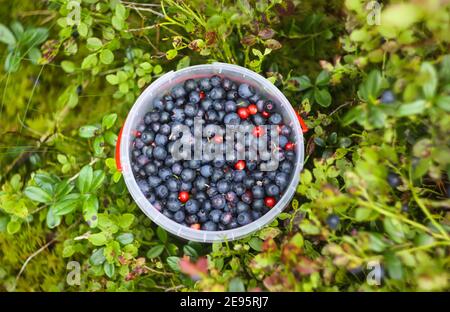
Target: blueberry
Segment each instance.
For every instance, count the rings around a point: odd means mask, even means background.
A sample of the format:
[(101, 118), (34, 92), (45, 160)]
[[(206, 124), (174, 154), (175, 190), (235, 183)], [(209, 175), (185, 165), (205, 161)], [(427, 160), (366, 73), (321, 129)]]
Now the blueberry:
[(264, 176), (264, 172), (260, 171), (254, 171), (253, 174), (252, 173), (254, 179), (258, 180), (262, 180)]
[(212, 207), (211, 201), (207, 200), (204, 200), (202, 203), (201, 209), (203, 209), (203, 210), (208, 212), (211, 211)]
[(215, 87), (210, 91), (209, 95), (211, 99), (216, 100), (225, 98), (225, 92), (223, 88), (219, 87)]
[(226, 99), (229, 100), (236, 100), (238, 97), (239, 96), (237, 91), (235, 90), (230, 90), (232, 91), (228, 91), (226, 95)]
[(205, 222), (202, 226), (201, 229), (207, 231), (216, 231), (217, 229), (217, 224), (211, 221), (209, 221)]
[(243, 170), (236, 170), (238, 171), (233, 171), (233, 181), (235, 182), (239, 182), (243, 181), (243, 180), (246, 176), (246, 172)]
[(197, 112), (197, 108), (194, 105), (188, 104), (186, 106), (185, 104), (184, 112), (186, 116), (191, 117), (192, 117), (196, 116)]
[(258, 114), (256, 114), (252, 116), (252, 122), (253, 120), (254, 124), (259, 125), (263, 125), (265, 122), (264, 116), (263, 118), (262, 115)]
[(238, 91), (239, 96), (245, 99), (251, 97), (254, 93), (254, 88), (249, 85), (245, 83), (244, 83), (239, 86)]
[(395, 96), (392, 91), (388, 90), (384, 92), (383, 92), (380, 98), (381, 103), (387, 104), (392, 103), (395, 101)]
[(198, 200), (194, 199), (189, 199), (185, 204), (185, 211), (190, 214), (195, 214), (199, 211), (200, 207), (200, 203)]
[(215, 160), (213, 163), (214, 167), (218, 168), (222, 168), (225, 164), (225, 160), (221, 160), (223, 159), (219, 160)]
[(173, 212), (180, 210), (181, 206), (181, 202), (177, 199), (171, 199), (167, 201), (166, 205), (167, 209)]
[(252, 193), (254, 198), (259, 199), (261, 199), (265, 197), (264, 188), (258, 185), (254, 185), (252, 188)]
[(160, 99), (155, 99), (153, 102), (153, 107), (155, 110), (162, 111), (164, 108), (164, 104), (162, 100)]
[(160, 146), (156, 146), (153, 150), (153, 157), (157, 158), (155, 159), (164, 160), (167, 156), (167, 152), (164, 148)]
[(280, 135), (279, 138), (279, 146), (282, 148), (284, 148), (288, 142), (288, 140), (286, 136), (284, 136)]
[(249, 188), (251, 188), (256, 182), (254, 181), (256, 180), (251, 177), (248, 176), (244, 178), (243, 183), (244, 187)]
[(158, 132), (160, 128), (161, 124), (157, 122), (156, 122), (154, 124), (153, 122), (150, 126), (151, 128), (154, 132)]
[(252, 220), (251, 216), (249, 212), (240, 212), (237, 217), (237, 221), (239, 225), (244, 225), (248, 224), (253, 221)]
[(249, 192), (245, 192), (241, 197), (241, 199), (244, 203), (251, 204), (251, 203), (253, 199), (252, 194)]
[(213, 102), (209, 99), (204, 99), (203, 101), (202, 99), (201, 106), (204, 111), (207, 111), (212, 108), (213, 104)]
[(207, 164), (208, 165), (203, 165), (200, 169), (200, 173), (203, 177), (208, 178), (213, 175), (213, 169), (211, 165)]
[(200, 203), (204, 203), (202, 202), (205, 201), (208, 197), (206, 193), (202, 191), (197, 191), (195, 195), (195, 197)]
[(198, 223), (198, 219), (197, 215), (193, 214), (194, 215), (190, 215), (185, 218), (186, 222), (189, 224), (193, 224)]
[(134, 141), (134, 147), (137, 149), (142, 149), (145, 145), (143, 141), (139, 138), (136, 138)]
[(173, 177), (169, 177), (166, 182), (166, 185), (169, 190), (169, 191), (173, 192), (177, 192), (181, 189), (180, 188), (181, 183), (177, 179)]
[(217, 111), (218, 113), (223, 110), (224, 110), (224, 102), (220, 100), (215, 100), (213, 103), (213, 109)]
[(328, 216), (326, 221), (331, 230), (336, 230), (338, 227), (340, 222), (340, 218), (336, 215), (334, 214), (332, 214)]
[(220, 210), (214, 209), (216, 210), (212, 210), (209, 214), (209, 217), (212, 222), (217, 223), (220, 221), (220, 216), (221, 218), (222, 212)]
[(273, 184), (267, 184), (265, 187), (266, 196), (267, 195), (272, 197), (277, 196), (280, 194), (280, 189), (277, 185)]
[(252, 206), (253, 210), (260, 211), (264, 208), (265, 204), (264, 205), (264, 200), (262, 199), (255, 199), (252, 204)]
[(173, 88), (171, 93), (172, 97), (177, 99), (178, 98), (184, 97), (186, 95), (186, 91), (182, 85), (178, 85)]
[(153, 131), (143, 131), (141, 135), (141, 139), (144, 144), (148, 144), (154, 141), (155, 137), (155, 136)]
[(237, 106), (235, 102), (231, 100), (227, 100), (224, 104), (224, 108), (225, 112), (229, 113), (232, 112), (236, 112)]
[(192, 184), (193, 183), (189, 182), (182, 181), (180, 185), (180, 191), (186, 191), (188, 192), (192, 190)]
[(225, 125), (239, 125), (241, 119), (238, 114), (234, 113), (235, 112), (230, 112), (224, 116), (223, 121)]
[(198, 218), (200, 223), (203, 223), (208, 221), (208, 216), (207, 212), (201, 209), (200, 209), (198, 213), (197, 212), (197, 216)]
[(144, 180), (137, 180), (138, 187), (139, 187), (142, 192), (145, 196), (148, 196), (150, 192), (150, 187), (148, 183)]
[(238, 198), (236, 193), (232, 191), (230, 191), (226, 193), (225, 196), (226, 201), (234, 205), (238, 202)]
[(276, 113), (272, 114), (269, 118), (269, 120), (272, 124), (279, 125), (281, 122), (282, 124), (282, 116), (280, 114)]
[(220, 217), (220, 221), (223, 225), (227, 225), (232, 221), (233, 217), (231, 213), (229, 212), (224, 212)]
[(401, 181), (400, 177), (396, 173), (390, 172), (389, 172), (387, 176), (387, 178), (389, 185), (393, 188), (395, 188), (401, 185)]
[(183, 109), (179, 108), (177, 108), (173, 110), (171, 118), (174, 121), (179, 122), (183, 122), (185, 118), (185, 114)]
[(144, 166), (149, 162), (149, 158), (145, 155), (140, 155), (136, 158), (136, 162), (138, 166), (142, 167)]
[(175, 107), (175, 105), (173, 101), (168, 101), (166, 102), (164, 107), (166, 112), (172, 112), (172, 111)]
[(163, 209), (163, 205), (160, 201), (156, 200), (153, 204), (152, 202), (153, 207), (159, 211), (161, 211)]
[(224, 194), (230, 190), (230, 186), (231, 186), (229, 182), (223, 179), (222, 179), (218, 181), (216, 185), (218, 192)]
[(171, 167), (176, 161), (174, 157), (170, 155), (164, 160), (164, 165), (167, 167)]
[(228, 224), (227, 228), (229, 229), (233, 229), (238, 227), (239, 226), (237, 222), (238, 221), (233, 220)]
[(189, 168), (186, 168), (182, 170), (181, 175), (182, 180), (186, 182), (192, 182), (195, 178), (195, 171)]
[(233, 184), (233, 190), (236, 194), (236, 195), (240, 196), (244, 193), (246, 189), (244, 185), (242, 184)]
[(160, 177), (156, 176), (150, 176), (147, 181), (149, 185), (151, 188), (155, 188), (156, 187), (162, 183), (162, 179)]
[(167, 101), (173, 101), (173, 97), (171, 95), (167, 94), (168, 95), (164, 96), (164, 100)]
[(238, 213), (244, 212), (250, 210), (250, 206), (248, 204), (241, 201), (239, 201), (236, 206), (237, 212)]
[(270, 113), (274, 112), (275, 108), (275, 106), (272, 101), (268, 100), (269, 101), (266, 101), (264, 105), (264, 109), (265, 111)]
[(212, 198), (213, 196), (218, 194), (218, 192), (215, 186), (214, 181), (213, 184), (212, 182), (208, 188), (207, 188), (206, 192), (209, 197)]
[(215, 75), (211, 77), (210, 82), (213, 87), (216, 87), (221, 85), (221, 78), (219, 76)]
[(199, 83), (199, 86), (202, 91), (209, 91), (212, 87), (210, 80), (211, 79), (205, 78), (203, 79), (201, 79)]
[(169, 193), (169, 192), (168, 188), (164, 185), (160, 185), (156, 187), (155, 192), (156, 196), (161, 199), (163, 199), (167, 197)]
[(170, 169), (166, 167), (163, 167), (158, 170), (158, 176), (164, 181), (166, 181), (172, 174), (171, 170)]
[(218, 120), (219, 118), (218, 113), (214, 110), (208, 110), (206, 113), (206, 120), (210, 122), (214, 122)]
[(262, 216), (261, 212), (257, 211), (252, 211), (251, 214), (253, 220), (257, 220), (258, 219)]
[(216, 195), (212, 197), (211, 202), (212, 205), (214, 209), (222, 209), (224, 208), (226, 203), (225, 199), (223, 195)]
[(198, 176), (193, 183), (193, 185), (198, 191), (202, 191), (206, 189), (208, 181), (205, 177), (201, 176)]
[(194, 79), (189, 79), (185, 81), (184, 86), (185, 88), (188, 92), (193, 91), (196, 89), (197, 85), (197, 84)]
[(164, 209), (163, 211), (162, 209), (162, 214), (170, 219), (173, 219), (174, 215), (173, 213), (166, 209)]
[(290, 136), (292, 130), (291, 129), (289, 126), (285, 125), (284, 124), (281, 128), (281, 135), (283, 135), (287, 137), (289, 137), (289, 134)]
[(255, 94), (249, 98), (249, 101), (252, 103), (257, 103), (257, 102), (260, 98), (258, 94)]
[(281, 173), (277, 173), (275, 177), (275, 184), (279, 186), (282, 190), (283, 189), (287, 186), (289, 181), (288, 178), (289, 178), (288, 174), (287, 174), (283, 172), (279, 172)]
[(183, 169), (183, 166), (179, 163), (174, 163), (171, 168), (172, 172), (176, 175), (180, 175)]
[(252, 160), (250, 160), (246, 162), (246, 168), (250, 171), (252, 171), (256, 169), (257, 167), (257, 162)]
[(225, 88), (223, 89), (227, 91), (231, 90), (232, 84), (233, 84), (232, 81), (226, 78), (224, 78), (222, 82), (222, 87)]
[(292, 163), (286, 160), (282, 162), (281, 161), (280, 169), (282, 172), (287, 173), (288, 173), (288, 174), (292, 172), (293, 168), (293, 167)]
[(161, 146), (165, 146), (168, 142), (168, 137), (165, 135), (158, 133), (155, 137), (155, 144)]
[(189, 168), (194, 169), (199, 169), (201, 165), (201, 160), (189, 160)]
[(146, 165), (144, 169), (147, 175), (153, 175), (157, 173), (158, 169), (153, 163), (150, 163)]
[(177, 222), (179, 223), (183, 222), (185, 218), (185, 214), (183, 210), (178, 210), (178, 212), (177, 210), (173, 216), (173, 219)]
[[(159, 130), (159, 134), (162, 135), (166, 136), (170, 135), (171, 131), (171, 126), (168, 124), (165, 124), (161, 125), (161, 126)], [(157, 141), (156, 144), (158, 144)]]

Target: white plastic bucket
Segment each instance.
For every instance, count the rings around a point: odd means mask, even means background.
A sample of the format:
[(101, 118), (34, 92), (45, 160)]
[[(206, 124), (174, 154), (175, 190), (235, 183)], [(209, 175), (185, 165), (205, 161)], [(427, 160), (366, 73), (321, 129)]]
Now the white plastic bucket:
[[(125, 183), (134, 200), (143, 212), (154, 222), (169, 232), (183, 239), (200, 242), (218, 242), (235, 240), (246, 236), (258, 230), (272, 222), (289, 204), (295, 193), (304, 159), (304, 141), (302, 128), (297, 115), (290, 103), (278, 88), (259, 74), (240, 66), (223, 63), (215, 63), (188, 67), (177, 71), (172, 71), (165, 74), (148, 86), (135, 102), (127, 117), (121, 132), (116, 155), (117, 160), (120, 165)], [(263, 98), (270, 99), (278, 106), (282, 107), (281, 113), (286, 124), (292, 128), (293, 132), (292, 136), (296, 147), (296, 158), (290, 182), (283, 195), (274, 207), (260, 218), (246, 225), (233, 229), (221, 231), (207, 231), (193, 229), (180, 224), (170, 219), (154, 208), (138, 187), (131, 168), (131, 151), (135, 130), (138, 124), (142, 122), (143, 117), (149, 110), (154, 99), (161, 97), (174, 86), (188, 79), (197, 79), (211, 76), (216, 75), (229, 78), (234, 81), (245, 82), (253, 86)]]

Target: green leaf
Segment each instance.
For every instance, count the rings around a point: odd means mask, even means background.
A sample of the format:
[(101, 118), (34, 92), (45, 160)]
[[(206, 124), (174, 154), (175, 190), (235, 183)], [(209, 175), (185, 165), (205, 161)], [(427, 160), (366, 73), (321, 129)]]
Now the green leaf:
[(26, 45), (30, 48), (38, 45), (42, 43), (47, 39), (48, 35), (48, 29), (41, 27), (37, 28), (28, 28), (23, 34), (20, 40), (22, 44)]
[(110, 278), (112, 278), (115, 272), (115, 267), (113, 263), (104, 262), (103, 269), (106, 275)]
[(25, 188), (24, 193), (27, 197), (34, 201), (36, 201), (42, 203), (48, 203), (52, 200), (52, 196), (41, 188), (39, 187), (33, 186), (29, 186)]
[(403, 277), (403, 267), (399, 257), (396, 255), (392, 253), (387, 253), (384, 258), (388, 273), (391, 278), (395, 280), (401, 280)]
[(88, 194), (83, 203), (82, 212), (83, 210), (83, 217), (90, 227), (93, 228), (97, 227), (98, 223), (98, 214), (99, 202), (97, 196), (90, 194)]
[(113, 74), (110, 74), (106, 76), (106, 80), (112, 85), (117, 85), (119, 82), (119, 80), (117, 76)]
[(326, 107), (330, 106), (331, 102), (331, 96), (328, 90), (326, 89), (316, 89), (314, 92), (314, 97), (317, 103), (322, 106), (325, 107)]
[(97, 190), (102, 184), (106, 177), (105, 172), (102, 170), (96, 170), (93, 172), (93, 176), (92, 183), (90, 188), (90, 192), (93, 192)]
[(91, 234), (88, 239), (94, 246), (101, 246), (107, 243), (107, 239), (106, 235), (102, 232), (99, 233)]
[(95, 136), (100, 129), (99, 128), (99, 127), (91, 125), (85, 125), (87, 126), (83, 126), (79, 129), (79, 133), (80, 137), (85, 138), (91, 138)]
[(436, 71), (434, 67), (434, 66), (427, 62), (424, 62), (421, 66), (420, 72), (425, 77), (422, 77), (423, 81), (422, 88), (424, 95), (426, 99), (430, 99), (433, 98), (436, 92), (437, 87), (438, 83), (438, 79)]
[(32, 48), (30, 48), (28, 52), (28, 56), (31, 62), (36, 65), (37, 64), (39, 63), (39, 59), (40, 60), (42, 55), (40, 50), (38, 48), (34, 47)]
[(91, 51), (96, 51), (100, 49), (103, 45), (102, 41), (99, 38), (93, 37), (87, 39), (87, 43), (86, 47)]
[(87, 56), (83, 59), (81, 66), (81, 69), (88, 69), (93, 67), (97, 65), (98, 61), (97, 55), (95, 54), (91, 54)]
[(262, 245), (263, 241), (260, 239), (256, 237), (252, 237), (248, 243), (251, 248), (258, 252), (262, 251)]
[(417, 100), (417, 101), (410, 103), (403, 104), (398, 108), (397, 112), (397, 116), (400, 117), (406, 116), (415, 115), (423, 113), (426, 108), (427, 101), (423, 100)]
[(183, 250), (184, 254), (192, 258), (196, 258), (198, 257), (198, 253), (197, 252), (193, 247), (189, 245), (185, 245), (183, 248)]
[(93, 145), (94, 155), (96, 156), (100, 156), (103, 154), (104, 148), (104, 141), (105, 141), (103, 136), (98, 136), (94, 138)]
[(318, 86), (325, 86), (329, 83), (330, 77), (330, 75), (328, 71), (324, 70), (322, 70), (316, 78), (315, 85)]
[(245, 288), (244, 284), (240, 278), (236, 277), (232, 279), (231, 279), (228, 286), (228, 290), (231, 292), (245, 292)]
[(2, 42), (8, 45), (13, 46), (16, 44), (16, 39), (13, 34), (5, 25), (0, 23), (0, 42)]
[(160, 244), (162, 245), (157, 245), (151, 248), (146, 254), (147, 258), (152, 259), (157, 257), (161, 255), (164, 250), (164, 245)]
[(11, 73), (11, 72), (15, 72), (19, 69), (20, 65), (21, 57), (20, 53), (18, 50), (14, 50), (10, 52), (7, 55), (4, 66), (5, 71)]
[(129, 213), (124, 213), (126, 214), (123, 214), (119, 217), (117, 222), (120, 227), (125, 230), (129, 228), (131, 226), (135, 219), (135, 217), (133, 214)]
[(188, 56), (184, 56), (184, 57), (180, 59), (177, 65), (177, 70), (178, 70), (188, 67), (190, 64), (190, 57)]
[(61, 66), (63, 70), (67, 73), (73, 73), (75, 71), (75, 67), (76, 68), (74, 63), (70, 61), (65, 60), (61, 62)]
[(115, 29), (119, 30), (119, 31), (124, 29), (125, 25), (124, 19), (116, 15), (114, 15), (111, 20), (112, 24), (112, 25)]
[(383, 221), (384, 228), (392, 240), (393, 240), (397, 243), (402, 243), (405, 239), (405, 235), (401, 222), (395, 219), (391, 218), (385, 218)]
[(442, 109), (448, 112), (450, 112), (450, 96), (439, 96), (436, 101), (437, 106)]
[(91, 166), (89, 165), (85, 165), (81, 170), (78, 177), (77, 182), (77, 186), (79, 190), (82, 194), (88, 193), (91, 187), (93, 179), (93, 170)]
[(117, 141), (118, 137), (114, 132), (107, 130), (104, 134), (105, 141), (110, 145), (112, 146), (116, 146)]
[(111, 64), (114, 60), (114, 55), (111, 50), (107, 49), (105, 49), (100, 52), (100, 61), (104, 64)]
[(179, 263), (180, 262), (180, 258), (175, 256), (172, 256), (167, 258), (167, 263), (171, 269), (177, 272), (181, 271), (180, 270)]
[(365, 101), (373, 101), (379, 96), (382, 89), (382, 85), (383, 81), (381, 74), (378, 70), (372, 70), (364, 82), (360, 84), (358, 92), (359, 97)]
[(177, 50), (173, 49), (169, 50), (166, 53), (166, 58), (169, 60), (171, 60), (176, 57), (178, 53)]
[(118, 235), (116, 238), (117, 241), (123, 245), (131, 244), (132, 243), (134, 239), (134, 235), (131, 233), (125, 233)]
[(157, 235), (160, 241), (164, 243), (168, 242), (167, 241), (168, 236), (166, 231), (160, 227), (158, 227), (157, 230)]
[(7, 225), (7, 233), (11, 235), (16, 233), (20, 230), (21, 226), (21, 223), (17, 221), (11, 220), (10, 220)]
[(103, 117), (102, 122), (102, 127), (105, 129), (110, 129), (115, 123), (117, 119), (117, 115), (116, 113), (112, 113), (112, 114), (107, 115)]
[(57, 216), (62, 216), (68, 214), (72, 212), (77, 208), (80, 203), (80, 195), (76, 193), (72, 193), (74, 194), (69, 194), (61, 198), (58, 202), (53, 205), (53, 211), (56, 217)]
[(357, 208), (355, 212), (355, 219), (360, 222), (365, 221), (371, 220), (376, 214), (375, 215), (373, 214), (371, 209), (363, 207), (359, 207), (361, 208)]
[(313, 86), (309, 78), (305, 75), (298, 77), (293, 77), (289, 79), (288, 84), (288, 88), (294, 91), (303, 91), (312, 87)]
[(94, 251), (89, 259), (90, 263), (95, 266), (98, 265), (100, 265), (105, 262), (106, 259), (104, 255), (104, 249), (106, 248), (99, 248)]
[(47, 214), (46, 219), (47, 226), (51, 229), (57, 227), (61, 222), (61, 218), (60, 216), (56, 216), (54, 212), (53, 211), (53, 206), (51, 206), (48, 210)]

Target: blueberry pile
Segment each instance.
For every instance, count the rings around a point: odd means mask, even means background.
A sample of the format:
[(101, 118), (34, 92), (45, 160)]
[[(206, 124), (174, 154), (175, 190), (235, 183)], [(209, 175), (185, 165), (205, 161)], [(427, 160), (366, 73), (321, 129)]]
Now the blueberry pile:
[[(279, 108), (271, 100), (260, 97), (252, 86), (216, 76), (196, 80), (190, 79), (174, 87), (171, 91), (154, 101), (149, 111), (135, 130), (132, 153), (132, 169), (138, 185), (142, 192), (154, 207), (167, 217), (181, 224), (197, 229), (209, 231), (226, 230), (246, 225), (259, 218), (275, 206), (288, 186), (294, 168), (295, 152), (295, 145), (292, 141), (292, 130), (279, 112)], [(170, 151), (175, 139), (172, 135), (172, 128), (176, 125), (182, 124), (190, 127), (192, 132), (195, 117), (204, 119), (205, 126), (212, 124), (223, 126), (230, 124), (248, 125), (253, 127), (252, 135), (257, 137), (262, 135), (261, 126), (275, 126), (279, 134), (279, 141), (275, 147), (278, 151), (279, 166), (275, 171), (262, 171), (260, 167), (262, 160), (235, 160), (231, 161), (214, 159), (192, 160), (175, 160)], [(204, 140), (215, 140), (215, 136)]]

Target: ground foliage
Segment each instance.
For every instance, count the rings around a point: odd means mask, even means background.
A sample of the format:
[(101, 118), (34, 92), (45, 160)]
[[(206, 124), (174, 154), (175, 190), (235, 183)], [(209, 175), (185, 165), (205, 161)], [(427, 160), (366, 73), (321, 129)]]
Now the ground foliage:
[[(0, 289), (6, 291), (144, 291), (223, 290), (316, 291), (366, 291), (449, 290), (449, 259), (450, 91), (450, 9), (447, 1), (383, 1), (380, 26), (368, 24), (366, 2), (357, 0), (220, 1), (216, 0), (133, 2), (114, 0), (75, 0), (81, 4), (80, 24), (72, 27), (74, 3), (68, 0), (28, 1), (5, 1), (1, 2), (0, 46), (3, 68), (0, 73), (0, 122), (1, 126), (0, 167)], [(240, 64), (264, 75), (284, 92), (310, 129), (305, 135), (305, 169), (292, 204), (269, 226), (249, 237), (235, 242), (207, 245), (178, 240), (150, 222), (131, 200), (113, 158), (118, 131), (136, 97), (154, 79), (171, 70), (214, 61)], [(81, 284), (70, 286), (66, 280), (69, 260), (81, 263)], [(372, 285), (365, 281), (373, 263), (381, 263), (382, 285)]]

